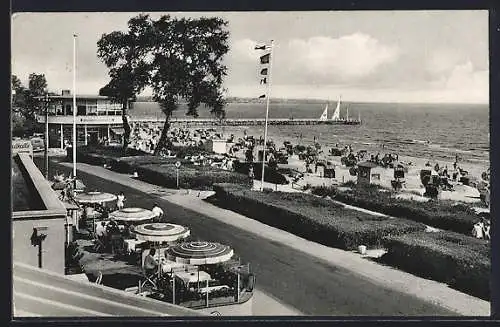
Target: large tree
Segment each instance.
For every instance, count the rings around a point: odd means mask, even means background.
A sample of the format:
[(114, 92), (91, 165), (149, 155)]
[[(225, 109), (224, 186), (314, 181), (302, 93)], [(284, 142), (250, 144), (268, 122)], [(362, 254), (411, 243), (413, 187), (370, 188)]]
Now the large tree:
[[(102, 45), (98, 44), (100, 58), (108, 58), (105, 62), (111, 72), (118, 67), (127, 67), (131, 75), (127, 80), (134, 86), (127, 89), (137, 91), (147, 84), (153, 91), (153, 99), (159, 103), (166, 117), (161, 137), (154, 154), (159, 153), (165, 146), (167, 142), (167, 133), (170, 127), (170, 119), (174, 111), (178, 109), (180, 100), (185, 100), (187, 104), (187, 115), (197, 117), (199, 107), (203, 105), (210, 110), (213, 115), (219, 118), (225, 115), (224, 106), (225, 106), (223, 82), (227, 69), (221, 61), (229, 49), (227, 42), (229, 37), (229, 33), (226, 28), (227, 22), (218, 18), (201, 18), (197, 19), (175, 18), (165, 15), (156, 20), (151, 19), (148, 15), (140, 15), (129, 20), (129, 33), (116, 32), (110, 33), (123, 36), (114, 38), (108, 37), (109, 41), (105, 41), (107, 51), (101, 51)], [(108, 85), (120, 85), (119, 78), (110, 74), (112, 79)], [(129, 62), (125, 55), (131, 52), (134, 53)]]
[(35, 118), (35, 114), (39, 109), (40, 101), (36, 97), (43, 96), (48, 93), (47, 88), (47, 82), (44, 74), (39, 74), (33, 73), (29, 75), (28, 82), (28, 88), (24, 87), (19, 79), (16, 75), (12, 75), (11, 80), (11, 85), (12, 89), (15, 93), (12, 99), (12, 110), (19, 113), (27, 119), (34, 120)]
[(36, 97), (43, 96), (48, 93), (47, 88), (47, 82), (44, 74), (39, 74), (33, 73), (29, 75), (28, 82), (28, 87), (23, 86), (20, 80), (16, 75), (12, 75), (11, 80), (11, 87), (13, 92), (12, 99), (12, 104), (11, 108), (12, 112), (13, 128), (13, 135), (18, 136), (22, 136), (25, 134), (30, 134), (41, 129), (40, 125), (36, 123), (35, 115), (40, 109), (41, 102)]
[(145, 54), (148, 49), (146, 41), (143, 36), (148, 32), (144, 29), (149, 27), (143, 24), (142, 14), (129, 20), (128, 25), (128, 32), (117, 31), (107, 34), (103, 34), (97, 43), (98, 49), (98, 57), (106, 64), (109, 69), (109, 75), (111, 79), (107, 85), (100, 89), (99, 94), (110, 97), (114, 102), (122, 104), (122, 119), (124, 128), (123, 145), (123, 151), (125, 152), (129, 143), (131, 130), (128, 115), (129, 103), (136, 99), (136, 95), (142, 91), (148, 82), (149, 76), (149, 67), (143, 59)]

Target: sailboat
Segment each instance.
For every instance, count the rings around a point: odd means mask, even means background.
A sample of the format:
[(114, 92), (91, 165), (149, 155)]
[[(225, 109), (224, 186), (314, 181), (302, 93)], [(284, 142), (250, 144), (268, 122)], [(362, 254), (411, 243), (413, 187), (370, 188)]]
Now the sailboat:
[(341, 102), (341, 96), (339, 96), (336, 107), (332, 116), (331, 119), (328, 119), (328, 103), (327, 103), (323, 112), (319, 119), (320, 122), (326, 124), (332, 124), (336, 125), (339, 124), (352, 125), (356, 125), (361, 124), (361, 120), (358, 112), (358, 119), (349, 119), (349, 109), (347, 106), (346, 111), (346, 115), (345, 119), (340, 117)]
[(336, 108), (332, 116), (331, 120), (340, 120), (340, 109), (341, 97), (339, 97)]
[(327, 121), (328, 117), (328, 103), (327, 103), (325, 108), (320, 118), (318, 119), (321, 121)]

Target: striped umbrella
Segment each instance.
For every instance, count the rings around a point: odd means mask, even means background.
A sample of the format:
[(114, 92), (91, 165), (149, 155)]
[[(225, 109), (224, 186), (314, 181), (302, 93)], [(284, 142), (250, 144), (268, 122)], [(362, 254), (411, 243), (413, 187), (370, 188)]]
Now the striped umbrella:
[(187, 228), (182, 226), (169, 223), (147, 223), (137, 226), (134, 230), (135, 235), (138, 241), (139, 240), (155, 242), (172, 242), (181, 239), (185, 238), (190, 235), (190, 230)]
[(140, 221), (149, 220), (154, 218), (157, 216), (150, 210), (141, 208), (133, 207), (127, 207), (129, 208), (124, 208), (115, 211), (109, 214), (109, 218), (115, 220), (127, 222)]
[(90, 204), (97, 203), (102, 203), (109, 202), (113, 201), (117, 199), (117, 196), (113, 194), (95, 191), (91, 192), (80, 193), (75, 196), (75, 200), (79, 203), (86, 203)]
[(228, 246), (222, 244), (209, 242), (187, 242), (168, 248), (165, 253), (168, 260), (175, 261), (175, 262), (194, 265), (213, 264), (224, 262), (230, 260), (234, 253), (233, 250)]

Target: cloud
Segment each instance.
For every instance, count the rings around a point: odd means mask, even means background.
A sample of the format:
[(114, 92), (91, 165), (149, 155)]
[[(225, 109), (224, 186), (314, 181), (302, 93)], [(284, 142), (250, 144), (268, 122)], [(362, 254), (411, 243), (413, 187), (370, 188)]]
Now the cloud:
[(431, 53), (426, 65), (426, 70), (431, 74), (439, 74), (448, 73), (454, 69), (456, 65), (463, 61), (465, 59), (458, 52), (451, 49), (437, 49)]
[(243, 40), (238, 40), (233, 43), (230, 48), (228, 55), (233, 61), (244, 62), (256, 61), (260, 57), (260, 52), (254, 49), (257, 43), (256, 41), (249, 39), (241, 39)]
[(457, 64), (453, 67), (447, 73), (443, 74), (437, 79), (431, 83), (432, 88), (456, 94), (457, 97), (470, 99), (470, 101), (483, 102), (488, 102), (489, 96), (489, 74), (488, 70), (477, 70), (474, 66), (470, 60)]
[(399, 57), (399, 47), (381, 44), (377, 39), (363, 33), (355, 33), (350, 35), (342, 36), (338, 38), (325, 37), (321, 36), (312, 37), (306, 40), (300, 39), (293, 39), (289, 42), (287, 51), (291, 59), (290, 65), (308, 76), (319, 76), (324, 82), (345, 81), (355, 81), (375, 73), (382, 65), (393, 62)]

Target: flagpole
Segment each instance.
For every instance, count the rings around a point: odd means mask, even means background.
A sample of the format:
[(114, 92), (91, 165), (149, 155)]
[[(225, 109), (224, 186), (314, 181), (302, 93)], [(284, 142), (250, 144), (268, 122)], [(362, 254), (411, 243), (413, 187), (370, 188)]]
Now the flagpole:
[(73, 176), (75, 179), (75, 189), (76, 187), (76, 178), (77, 174), (76, 159), (76, 155), (77, 151), (76, 150), (77, 143), (76, 120), (77, 109), (76, 102), (76, 40), (77, 36), (75, 33), (73, 36)]
[(267, 141), (268, 119), (269, 109), (271, 90), (271, 86), (272, 80), (271, 73), (272, 75), (273, 52), (273, 45), (274, 41), (272, 40), (271, 39), (270, 52), (270, 56), (269, 71), (267, 87), (266, 102), (266, 109), (265, 126), (264, 139), (263, 154), (262, 163), (261, 186), (261, 191), (263, 191), (264, 187), (264, 178), (265, 167), (266, 149)]

